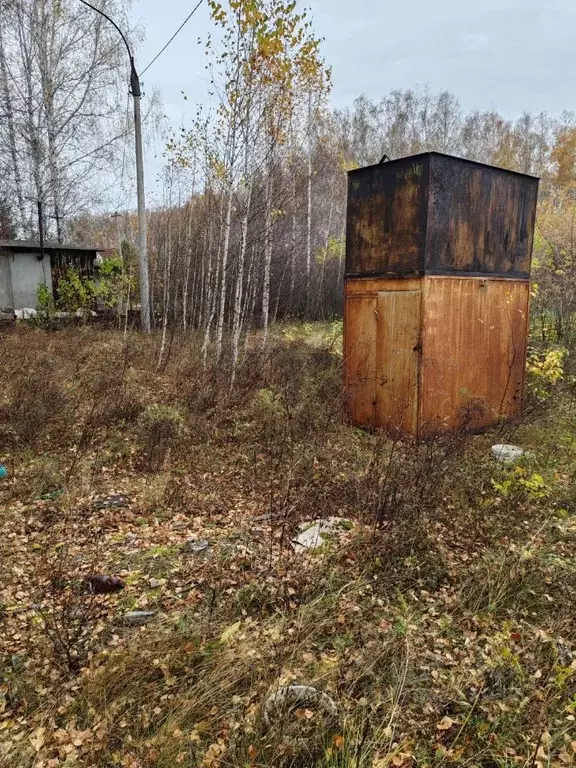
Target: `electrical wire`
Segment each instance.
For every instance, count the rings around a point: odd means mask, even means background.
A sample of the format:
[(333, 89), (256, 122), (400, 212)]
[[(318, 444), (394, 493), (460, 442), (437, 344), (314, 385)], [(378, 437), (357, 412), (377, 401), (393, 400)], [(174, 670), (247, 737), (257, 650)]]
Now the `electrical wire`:
[(201, 4), (202, 4), (203, 0), (200, 0), (190, 13), (185, 19), (180, 26), (172, 36), (158, 53), (142, 71), (139, 75), (143, 75), (155, 62), (171, 43), (194, 14)]

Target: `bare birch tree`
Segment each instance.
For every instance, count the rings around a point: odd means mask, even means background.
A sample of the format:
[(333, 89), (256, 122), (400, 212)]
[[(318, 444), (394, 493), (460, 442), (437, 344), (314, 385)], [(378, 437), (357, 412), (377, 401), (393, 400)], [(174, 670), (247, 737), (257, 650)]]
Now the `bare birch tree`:
[[(95, 208), (112, 184), (120, 162), (119, 143), (127, 136), (126, 59), (113, 28), (100, 16), (72, 0), (0, 0), (0, 103), (5, 117), (0, 122), (0, 157), (7, 158), (5, 175), (16, 203), (14, 213), (20, 235), (33, 236), (36, 229), (35, 206), (38, 199), (44, 203), (49, 233), (61, 240), (67, 220), (86, 207)], [(123, 21), (129, 0), (101, 0), (102, 8)]]

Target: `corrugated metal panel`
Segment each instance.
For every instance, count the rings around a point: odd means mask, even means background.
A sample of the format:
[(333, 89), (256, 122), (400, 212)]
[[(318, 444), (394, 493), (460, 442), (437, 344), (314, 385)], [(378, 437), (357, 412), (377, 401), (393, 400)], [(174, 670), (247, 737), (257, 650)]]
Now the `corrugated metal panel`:
[(377, 326), (376, 321), (377, 299), (375, 295), (358, 294), (346, 297), (345, 304), (344, 367), (348, 415), (353, 423), (364, 426), (376, 426), (376, 341)]
[(431, 276), (424, 279), (424, 316), (422, 338), (421, 388), (421, 426), (424, 431), (439, 427), (453, 429), (466, 425), (472, 429), (495, 423), (502, 416), (515, 416), (522, 410), (529, 290), (529, 283), (513, 280)]
[(9, 257), (10, 276), (12, 289), (13, 309), (36, 308), (37, 302), (37, 292), (39, 284), (46, 284), (52, 291), (52, 283), (49, 257), (39, 260), (35, 253), (19, 253)]
[(416, 432), (418, 424), (418, 379), (419, 347), (421, 323), (421, 290), (414, 291), (388, 291), (378, 293), (377, 312), (377, 353), (376, 420), (377, 426), (391, 431), (406, 432)]
[(417, 429), (418, 397), (417, 398), (419, 346), (421, 323), (421, 279), (409, 280), (381, 279), (367, 280), (347, 279), (346, 284), (344, 355), (345, 378), (349, 417), (354, 424), (411, 432)]
[(14, 308), (12, 294), (9, 262), (9, 258), (8, 254), (0, 253), (0, 310), (10, 310)]

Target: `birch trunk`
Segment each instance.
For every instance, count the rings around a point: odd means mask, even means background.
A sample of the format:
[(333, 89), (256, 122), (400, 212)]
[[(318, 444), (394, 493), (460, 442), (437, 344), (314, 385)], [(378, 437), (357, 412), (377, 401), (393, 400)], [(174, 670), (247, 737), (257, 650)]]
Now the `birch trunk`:
[(233, 190), (231, 184), (228, 191), (228, 198), (226, 208), (226, 215), (224, 225), (224, 239), (222, 251), (220, 278), (219, 307), (216, 334), (216, 348), (215, 353), (216, 363), (220, 359), (222, 351), (222, 343), (226, 303), (227, 283), (231, 224), (233, 198)]
[(169, 217), (167, 229), (166, 254), (164, 273), (163, 310), (163, 316), (161, 342), (156, 370), (160, 370), (165, 349), (170, 299), (172, 253), (171, 230), (171, 221)]
[(252, 322), (254, 315), (256, 299), (256, 293), (257, 289), (256, 282), (254, 275), (255, 271), (255, 248), (253, 245), (251, 260), (249, 268), (247, 293), (243, 315), (244, 320), (243, 323), (245, 327), (244, 350), (246, 351), (249, 345), (250, 337), (249, 331), (252, 326)]
[(311, 234), (312, 222), (312, 175), (313, 171), (312, 166), (312, 95), (310, 91), (308, 101), (308, 142), (307, 165), (307, 203), (306, 226), (306, 306), (308, 309), (310, 302), (311, 272), (312, 250), (312, 238)]
[(2, 35), (2, 29), (0, 24), (0, 92), (2, 96), (2, 102), (5, 113), (4, 118), (7, 129), (8, 148), (10, 157), (12, 172), (14, 176), (15, 192), (18, 207), (19, 219), (17, 228), (21, 234), (25, 231), (26, 223), (26, 210), (24, 200), (24, 193), (16, 140), (16, 135), (14, 115), (12, 101), (9, 86), (9, 75), (6, 61), (4, 45)]
[(205, 367), (207, 362), (207, 353), (210, 340), (212, 324), (216, 316), (217, 302), (217, 286), (219, 285), (220, 263), (222, 240), (222, 226), (223, 207), (225, 199), (223, 195), (221, 199), (220, 216), (220, 229), (219, 244), (216, 256), (216, 266), (214, 271), (211, 249), (210, 254), (208, 281), (208, 293), (206, 311), (207, 311), (204, 340), (202, 348), (203, 358)]
[(296, 273), (297, 255), (297, 218), (296, 214), (297, 206), (297, 199), (296, 180), (295, 173), (293, 177), (292, 194), (292, 217), (291, 240), (291, 276), (290, 281), (289, 304), (290, 312), (294, 312), (294, 300)]
[(316, 305), (316, 318), (319, 314), (323, 288), (326, 262), (328, 258), (328, 251), (330, 239), (330, 231), (333, 212), (334, 196), (332, 192), (330, 201), (330, 205), (326, 231), (325, 246), (325, 251), (324, 258), (322, 262), (320, 281)]
[(190, 202), (188, 214), (188, 229), (187, 233), (188, 237), (188, 244), (185, 276), (184, 280), (182, 302), (182, 325), (184, 334), (187, 330), (188, 298), (190, 276), (192, 261), (192, 205)]
[[(21, 51), (25, 89), (23, 95), (25, 107), (25, 140), (27, 144), (27, 153), (31, 167), (31, 175), (33, 183), (33, 190), (36, 200), (44, 201), (44, 194), (41, 170), (41, 166), (43, 159), (43, 149), (39, 129), (36, 123), (36, 114), (35, 110), (38, 96), (34, 89), (32, 76), (33, 68), (33, 60), (30, 43), (26, 33), (27, 29), (26, 21), (22, 14), (22, 9), (18, 8), (18, 37)], [(34, 211), (29, 216), (28, 231), (33, 234), (37, 230)]]
[(252, 185), (250, 181), (248, 188), (246, 203), (241, 225), (241, 244), (239, 258), (234, 300), (232, 338), (232, 365), (231, 386), (233, 386), (239, 354), (239, 345), (241, 330), (241, 318), (242, 302), (244, 287), (243, 283), (244, 279), (244, 269), (247, 245), (248, 225), (252, 192)]
[(271, 265), (272, 257), (272, 176), (271, 169), (269, 169), (266, 180), (265, 223), (265, 237), (264, 260), (262, 300), (263, 347), (267, 345), (269, 318), (270, 292)]
[(218, 298), (216, 289), (219, 284), (220, 274), (220, 248), (216, 256), (216, 263), (215, 270), (211, 257), (209, 265), (209, 283), (208, 281), (209, 294), (207, 304), (207, 316), (205, 328), (204, 340), (202, 348), (204, 366), (206, 367), (208, 348), (210, 341), (212, 326), (216, 316)]

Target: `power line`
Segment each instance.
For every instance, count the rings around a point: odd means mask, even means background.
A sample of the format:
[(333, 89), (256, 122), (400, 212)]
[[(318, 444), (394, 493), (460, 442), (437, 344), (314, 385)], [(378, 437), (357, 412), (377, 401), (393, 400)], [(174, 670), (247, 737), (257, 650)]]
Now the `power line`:
[(171, 43), (186, 24), (189, 20), (194, 14), (201, 4), (202, 4), (203, 0), (199, 0), (197, 4), (172, 36), (158, 53), (142, 71), (140, 74), (143, 75), (152, 65), (166, 49)]

